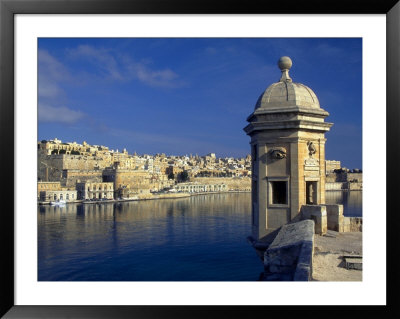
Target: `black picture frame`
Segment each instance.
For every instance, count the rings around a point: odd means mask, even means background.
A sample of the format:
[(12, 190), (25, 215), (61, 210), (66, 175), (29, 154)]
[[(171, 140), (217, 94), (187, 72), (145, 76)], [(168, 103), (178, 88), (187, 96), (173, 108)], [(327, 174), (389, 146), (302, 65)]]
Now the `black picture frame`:
[[(0, 0), (0, 140), (2, 153), (0, 160), (2, 175), (2, 199), (0, 240), (1, 244), (0, 285), (0, 314), (6, 318), (162, 318), (194, 318), (215, 317), (222, 318), (230, 316), (248, 317), (260, 315), (269, 316), (311, 316), (317, 313), (322, 316), (329, 315), (343, 318), (364, 315), (387, 317), (398, 317), (399, 313), (395, 291), (399, 283), (399, 276), (395, 274), (396, 245), (398, 238), (396, 230), (398, 219), (395, 182), (398, 177), (399, 152), (397, 146), (397, 138), (400, 134), (400, 84), (399, 80), (400, 74), (400, 3), (396, 0), (385, 1), (373, 0), (331, 0), (319, 1), (315, 0), (299, 1), (226, 1), (144, 0), (6, 0)], [(376, 174), (386, 174), (387, 188), (386, 206), (387, 210), (387, 261), (387, 306), (359, 306), (355, 307), (337, 306), (292, 306), (125, 306), (16, 306), (14, 302), (14, 171), (14, 24), (14, 14), (40, 14), (115, 14), (126, 13), (144, 14), (148, 13), (157, 14), (345, 14), (386, 14), (387, 22), (386, 42), (387, 46), (387, 106), (386, 131), (387, 137), (386, 142), (386, 171), (379, 171), (378, 164)], [(376, 144), (378, 162), (381, 151)], [(377, 219), (385, 211), (377, 212)], [(376, 110), (383, 109), (382, 104)]]

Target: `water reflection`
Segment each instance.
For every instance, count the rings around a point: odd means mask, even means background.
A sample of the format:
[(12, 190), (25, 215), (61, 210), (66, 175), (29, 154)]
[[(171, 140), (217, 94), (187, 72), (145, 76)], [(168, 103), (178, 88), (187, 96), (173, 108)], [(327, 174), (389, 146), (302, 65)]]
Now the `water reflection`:
[(251, 194), (210, 194), (178, 199), (81, 205), (69, 204), (64, 207), (42, 206), (38, 208), (39, 272), (39, 280), (113, 280), (143, 281), (180, 280), (232, 281), (256, 280), (262, 269), (262, 265), (252, 248), (246, 241), (251, 229)]
[(342, 204), (344, 207), (344, 215), (354, 217), (362, 217), (362, 191), (327, 191), (326, 194), (326, 204)]

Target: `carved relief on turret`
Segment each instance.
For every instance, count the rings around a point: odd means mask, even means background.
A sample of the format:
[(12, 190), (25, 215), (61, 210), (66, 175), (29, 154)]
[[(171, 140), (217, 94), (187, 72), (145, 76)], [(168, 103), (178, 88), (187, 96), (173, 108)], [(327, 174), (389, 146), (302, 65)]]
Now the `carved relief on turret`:
[(281, 159), (286, 158), (287, 152), (285, 148), (283, 147), (275, 147), (270, 150), (270, 154), (272, 158), (277, 159)]
[(315, 158), (313, 158), (313, 156), (316, 152), (316, 148), (313, 142), (308, 140), (307, 145), (309, 156), (309, 158), (306, 158), (305, 161), (305, 171), (311, 171), (318, 172), (319, 170), (319, 160)]
[(313, 154), (317, 153), (316, 152), (316, 148), (312, 141), (308, 141), (307, 144), (308, 149), (310, 158), (312, 158)]

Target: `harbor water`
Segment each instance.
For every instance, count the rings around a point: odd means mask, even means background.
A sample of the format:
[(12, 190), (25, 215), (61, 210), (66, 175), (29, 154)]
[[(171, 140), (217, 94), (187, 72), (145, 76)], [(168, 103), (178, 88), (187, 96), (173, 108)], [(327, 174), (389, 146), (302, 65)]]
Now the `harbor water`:
[[(68, 204), (64, 206), (38, 206), (38, 281), (256, 281), (263, 270), (262, 262), (246, 239), (251, 233), (251, 193), (222, 193), (220, 194), (199, 195), (185, 198), (93, 204)], [(341, 196), (327, 193), (327, 200), (345, 203), (345, 216), (360, 216), (361, 212), (361, 197)], [(360, 202), (356, 204), (356, 197)]]

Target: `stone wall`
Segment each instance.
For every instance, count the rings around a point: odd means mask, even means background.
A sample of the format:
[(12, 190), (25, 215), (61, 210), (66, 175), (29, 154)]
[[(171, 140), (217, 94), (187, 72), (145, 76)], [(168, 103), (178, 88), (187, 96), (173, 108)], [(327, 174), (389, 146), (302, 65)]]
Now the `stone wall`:
[(353, 183), (362, 183), (363, 181), (363, 174), (361, 173), (347, 173), (347, 181)]
[(336, 173), (328, 173), (326, 176), (326, 182), (329, 183), (339, 182), (342, 183), (348, 182), (355, 183), (362, 183), (363, 181), (363, 173), (357, 173), (343, 172), (340, 172)]
[(72, 155), (65, 154), (61, 155), (44, 155), (41, 153), (38, 154), (38, 180), (43, 181), (60, 181), (62, 177), (62, 170), (85, 170), (104, 169), (108, 164), (106, 161), (99, 157), (94, 156)]
[(267, 281), (307, 281), (311, 279), (312, 273), (312, 264), (314, 244), (314, 222), (311, 220), (305, 220), (299, 222), (285, 225), (281, 228), (275, 239), (264, 253), (264, 272), (261, 279)]
[(228, 189), (229, 190), (246, 191), (250, 191), (251, 189), (251, 178), (249, 177), (234, 177), (230, 178), (222, 177), (197, 177), (191, 179), (191, 182), (197, 182), (201, 184), (226, 184)]
[(102, 182), (102, 171), (100, 170), (73, 170), (67, 169), (69, 170), (63, 170), (63, 172), (61, 182), (63, 186), (68, 187), (75, 187), (77, 183), (86, 182), (95, 182), (99, 183)]
[(330, 183), (326, 183), (325, 188), (326, 191), (330, 191), (347, 190), (353, 191), (354, 190), (362, 190), (362, 185), (364, 185), (360, 182), (328, 182)]
[(325, 185), (325, 190), (328, 191), (332, 191), (343, 190), (344, 188), (344, 183), (338, 182), (327, 182)]
[(108, 165), (109, 165), (103, 158), (95, 156), (70, 155), (61, 155), (63, 158), (63, 169), (71, 169), (88, 170), (92, 170), (96, 168), (103, 169)]
[(364, 184), (357, 182), (351, 182), (347, 183), (348, 185), (348, 190), (362, 190), (362, 185)]

